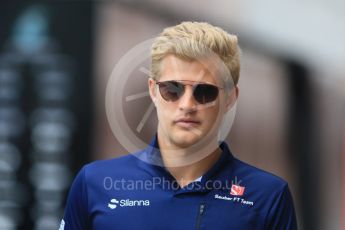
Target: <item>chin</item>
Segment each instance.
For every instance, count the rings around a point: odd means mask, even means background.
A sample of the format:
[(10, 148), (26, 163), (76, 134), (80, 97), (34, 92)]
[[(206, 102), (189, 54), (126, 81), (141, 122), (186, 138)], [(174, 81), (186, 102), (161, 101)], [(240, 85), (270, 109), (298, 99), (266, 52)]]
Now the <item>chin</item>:
[(197, 135), (193, 133), (179, 133), (175, 135), (174, 135), (172, 139), (172, 140), (175, 144), (176, 145), (182, 148), (186, 148), (191, 146), (199, 142), (202, 137)]

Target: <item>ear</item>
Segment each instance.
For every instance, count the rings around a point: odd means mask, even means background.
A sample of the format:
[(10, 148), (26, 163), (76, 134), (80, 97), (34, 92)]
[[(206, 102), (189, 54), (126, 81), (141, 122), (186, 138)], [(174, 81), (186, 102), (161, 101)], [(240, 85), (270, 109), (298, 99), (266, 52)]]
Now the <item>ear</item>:
[(226, 104), (226, 112), (228, 112), (234, 105), (237, 100), (237, 99), (239, 95), (239, 89), (236, 85), (235, 87), (233, 87), (229, 93), (228, 97), (227, 95)]
[(153, 102), (154, 103), (155, 103), (157, 99), (156, 89), (155, 85), (156, 87), (156, 83), (154, 79), (150, 78), (148, 78), (148, 84), (149, 92), (151, 99)]

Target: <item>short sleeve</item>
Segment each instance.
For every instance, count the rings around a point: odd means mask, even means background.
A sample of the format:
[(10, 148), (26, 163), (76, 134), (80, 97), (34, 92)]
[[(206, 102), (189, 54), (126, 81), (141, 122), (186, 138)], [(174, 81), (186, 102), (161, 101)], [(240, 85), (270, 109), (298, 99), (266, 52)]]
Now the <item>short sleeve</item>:
[(296, 230), (297, 228), (297, 224), (294, 206), (293, 201), (288, 185), (286, 184), (275, 201), (269, 213), (268, 223), (266, 225), (268, 230), (269, 229), (275, 229), (292, 230)]
[(85, 177), (85, 166), (79, 172), (73, 182), (68, 195), (67, 202), (65, 209), (63, 220), (61, 222), (59, 230), (83, 230), (88, 229), (88, 204), (87, 189)]

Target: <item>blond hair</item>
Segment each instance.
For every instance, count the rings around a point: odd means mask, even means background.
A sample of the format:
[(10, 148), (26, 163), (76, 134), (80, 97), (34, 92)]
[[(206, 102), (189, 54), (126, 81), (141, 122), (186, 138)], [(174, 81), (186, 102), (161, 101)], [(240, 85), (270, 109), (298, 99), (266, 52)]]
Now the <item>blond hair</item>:
[(151, 50), (151, 73), (153, 78), (155, 79), (159, 78), (160, 68), (160, 63), (165, 56), (169, 54), (173, 54), (181, 58), (192, 60), (207, 56), (211, 53), (216, 54), (221, 60), (224, 63), (228, 73), (222, 79), (227, 83), (237, 85), (240, 74), (240, 48), (239, 48), (237, 36), (230, 34), (218, 27), (202, 22), (182, 22), (181, 24), (171, 27), (165, 28), (154, 41)]

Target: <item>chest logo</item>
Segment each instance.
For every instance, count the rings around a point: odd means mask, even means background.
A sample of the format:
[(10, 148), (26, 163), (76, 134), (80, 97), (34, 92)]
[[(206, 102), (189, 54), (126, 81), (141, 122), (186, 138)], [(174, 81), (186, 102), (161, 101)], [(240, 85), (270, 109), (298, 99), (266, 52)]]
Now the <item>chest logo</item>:
[(118, 207), (135, 207), (140, 206), (138, 207), (146, 206), (150, 206), (150, 200), (138, 200), (124, 199), (118, 200), (113, 198), (113, 200), (112, 198), (108, 204), (108, 208), (113, 209), (117, 208)]
[(232, 184), (230, 192), (230, 195), (238, 196), (242, 196), (244, 194), (245, 188), (244, 186), (240, 186), (241, 180), (238, 181), (236, 175), (234, 180), (232, 180)]
[(118, 203), (119, 203), (119, 201), (115, 199), (111, 199), (109, 203), (108, 202), (108, 207), (111, 209), (115, 209), (116, 208)]

